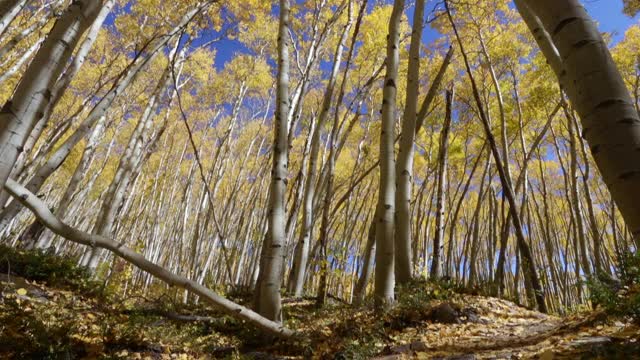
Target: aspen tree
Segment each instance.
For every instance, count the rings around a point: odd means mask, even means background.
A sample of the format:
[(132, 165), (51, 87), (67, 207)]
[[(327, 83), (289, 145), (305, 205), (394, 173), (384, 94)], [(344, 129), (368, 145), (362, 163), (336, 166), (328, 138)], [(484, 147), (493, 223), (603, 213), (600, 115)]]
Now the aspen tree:
[(420, 56), (421, 38), (423, 29), (425, 0), (416, 0), (409, 54), (409, 65), (408, 65), (406, 98), (398, 156), (395, 172), (397, 177), (395, 200), (395, 208), (396, 212), (395, 219), (395, 271), (396, 281), (400, 284), (406, 283), (411, 279), (413, 270), (411, 247), (412, 238), (411, 229), (411, 203), (413, 179), (414, 140), (416, 130), (419, 80), (420, 76)]
[(441, 265), (440, 263), (441, 249), (443, 243), (445, 231), (444, 224), (446, 196), (445, 190), (446, 186), (448, 159), (448, 149), (449, 137), (452, 120), (452, 109), (454, 98), (454, 91), (449, 89), (446, 93), (446, 112), (440, 135), (440, 143), (438, 157), (438, 167), (436, 187), (436, 209), (435, 230), (432, 253), (432, 261), (429, 274), (431, 279), (436, 279), (440, 277), (441, 273)]
[(312, 130), (307, 174), (305, 178), (303, 201), (303, 221), (300, 235), (300, 239), (295, 249), (295, 255), (293, 268), (290, 277), (290, 285), (288, 290), (298, 297), (302, 296), (306, 267), (307, 267), (309, 252), (309, 244), (312, 238), (313, 218), (314, 216), (313, 201), (315, 194), (315, 189), (317, 173), (316, 169), (320, 143), (320, 134), (323, 129), (331, 108), (333, 96), (341, 63), (346, 40), (352, 23), (350, 18), (343, 28), (343, 30), (334, 54), (331, 74), (325, 90), (320, 111)]
[(533, 1), (523, 0), (532, 14), (540, 20), (543, 28), (532, 26), (532, 22), (526, 22), (533, 33), (546, 35), (544, 40), (549, 44), (540, 47), (547, 59), (553, 59), (556, 51), (562, 61), (562, 71), (553, 67), (571, 102), (582, 120), (582, 134), (590, 147), (592, 155), (637, 244), (640, 243), (640, 194), (637, 190), (640, 186), (640, 159), (638, 159), (637, 145), (640, 141), (640, 119), (630, 95), (605, 43), (595, 24), (579, 1), (575, 0), (552, 1), (548, 0)]
[(376, 214), (375, 299), (376, 306), (384, 308), (392, 304), (394, 300), (395, 275), (394, 262), (394, 243), (395, 189), (396, 176), (395, 171), (395, 156), (394, 152), (397, 90), (399, 57), (399, 32), (400, 22), (404, 8), (404, 0), (395, 0), (389, 23), (386, 50), (386, 73), (383, 86), (383, 99), (381, 112), (382, 116), (380, 144), (380, 181)]
[(282, 253), (285, 240), (285, 198), (288, 173), (288, 139), (287, 116), (289, 109), (289, 42), (290, 8), (289, 0), (280, 0), (278, 39), (278, 70), (275, 117), (273, 123), (274, 136), (272, 151), (272, 166), (270, 188), (268, 218), (268, 228), (263, 247), (265, 266), (259, 270), (265, 274), (258, 285), (260, 289), (257, 293), (258, 312), (266, 318), (278, 322), (282, 321), (281, 297), (280, 290), (283, 261)]
[(459, 46), (464, 59), (466, 70), (472, 86), (473, 95), (479, 112), (481, 121), (490, 146), (495, 163), (499, 173), (503, 191), (509, 203), (510, 211), (513, 224), (516, 231), (517, 244), (525, 261), (525, 273), (531, 282), (535, 295), (537, 307), (542, 312), (547, 312), (545, 296), (537, 275), (533, 257), (531, 250), (524, 237), (521, 220), (518, 213), (517, 206), (514, 193), (504, 167), (494, 138), (491, 132), (491, 128), (487, 117), (483, 108), (478, 89), (470, 67), (467, 55), (464, 50), (464, 48), (451, 14), (448, 1), (445, 0), (445, 5), (448, 18), (453, 29)]
[(47, 38), (43, 43), (29, 66), (10, 100), (5, 103), (0, 114), (0, 184), (4, 184), (14, 166), (19, 154), (23, 151), (23, 147), (29, 135), (39, 119), (43, 115), (43, 111), (50, 100), (51, 89), (66, 66), (77, 44), (85, 31), (91, 24), (101, 9), (102, 1), (98, 0), (79, 0), (70, 4), (63, 14), (56, 22)]

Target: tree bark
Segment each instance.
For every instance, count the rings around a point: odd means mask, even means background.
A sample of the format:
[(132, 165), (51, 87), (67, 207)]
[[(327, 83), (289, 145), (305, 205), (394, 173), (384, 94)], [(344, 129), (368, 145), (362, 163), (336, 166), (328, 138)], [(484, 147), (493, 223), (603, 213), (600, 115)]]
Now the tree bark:
[(4, 185), (12, 170), (19, 155), (22, 151), (27, 138), (36, 124), (50, 100), (51, 89), (64, 69), (82, 35), (97, 15), (102, 5), (102, 0), (80, 0), (72, 3), (54, 25), (51, 31), (32, 61), (11, 98), (5, 104), (0, 113), (0, 184)]
[(441, 247), (443, 243), (445, 230), (444, 227), (444, 222), (446, 195), (445, 186), (446, 188), (446, 178), (448, 151), (448, 144), (452, 118), (452, 109), (454, 98), (454, 90), (447, 90), (446, 95), (446, 113), (440, 135), (440, 148), (438, 156), (438, 171), (436, 201), (436, 212), (434, 240), (432, 252), (432, 261), (430, 271), (430, 279), (438, 279), (441, 274), (440, 258), (441, 256)]
[(516, 236), (518, 245), (525, 264), (525, 272), (530, 278), (535, 295), (537, 305), (539, 310), (543, 313), (547, 311), (544, 292), (538, 278), (533, 257), (531, 250), (524, 237), (522, 226), (518, 212), (514, 193), (502, 163), (496, 143), (491, 131), (489, 122), (484, 110), (477, 86), (470, 67), (469, 62), (450, 11), (448, 1), (445, 0), (445, 5), (450, 23), (453, 29), (463, 57), (467, 73), (471, 82), (473, 95), (476, 102), (485, 133), (497, 167), (503, 190), (509, 203), (512, 221), (516, 232)]
[(395, 187), (396, 177), (394, 165), (394, 153), (397, 83), (399, 60), (399, 30), (400, 22), (404, 8), (404, 0), (395, 0), (390, 20), (387, 40), (386, 75), (384, 80), (380, 146), (380, 179), (378, 201), (376, 213), (376, 255), (375, 284), (375, 303), (378, 308), (386, 308), (394, 302), (394, 289), (395, 285), (394, 266), (394, 223)]
[(73, 242), (88, 246), (104, 248), (132, 264), (158, 278), (170, 285), (183, 288), (203, 298), (220, 309), (228, 315), (235, 318), (246, 321), (272, 335), (280, 337), (292, 337), (294, 333), (280, 324), (265, 318), (246, 308), (232, 302), (199, 284), (182, 276), (173, 273), (158, 265), (151, 262), (141, 255), (122, 244), (102, 236), (89, 234), (78, 230), (67, 225), (61, 221), (50, 212), (45, 204), (34, 195), (10, 178), (5, 185), (5, 189), (34, 213), (39, 220), (55, 233)]
[(264, 274), (259, 285), (257, 313), (275, 322), (282, 322), (282, 316), (280, 290), (283, 261), (282, 254), (286, 239), (285, 228), (285, 196), (287, 188), (288, 166), (288, 142), (287, 115), (289, 111), (289, 27), (290, 5), (289, 0), (280, 0), (280, 14), (278, 38), (278, 70), (276, 104), (276, 109), (274, 123), (274, 142), (272, 152), (272, 166), (268, 220), (268, 230), (263, 247), (264, 257), (264, 267), (259, 270)]
[[(549, 46), (541, 47), (547, 60), (553, 57), (552, 50), (556, 50), (563, 62), (561, 72), (554, 68), (572, 103), (582, 120), (583, 131), (582, 136), (587, 140), (596, 163), (611, 194), (630, 229), (636, 243), (640, 245), (640, 191), (640, 154), (637, 150), (640, 139), (640, 116), (619, 72), (597, 27), (578, 0), (557, 1), (553, 0), (523, 0), (531, 12), (539, 18), (549, 36)], [(541, 30), (528, 24), (532, 32)]]
[(413, 269), (412, 259), (411, 208), (411, 204), (413, 180), (413, 166), (414, 144), (416, 131), (417, 111), (417, 102), (420, 73), (420, 52), (422, 29), (423, 31), (425, 0), (417, 0), (415, 6), (409, 56), (405, 107), (400, 138), (400, 144), (395, 172), (397, 176), (395, 203), (396, 216), (395, 221), (395, 275), (397, 283), (404, 284), (411, 280)]

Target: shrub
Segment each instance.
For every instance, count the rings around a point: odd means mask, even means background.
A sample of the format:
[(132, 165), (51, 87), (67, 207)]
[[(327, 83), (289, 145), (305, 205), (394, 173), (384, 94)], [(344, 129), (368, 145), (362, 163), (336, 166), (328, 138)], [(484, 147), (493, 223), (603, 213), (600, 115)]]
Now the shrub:
[(590, 298), (593, 304), (601, 307), (606, 310), (609, 314), (617, 316), (630, 316), (636, 321), (640, 321), (640, 253), (627, 253), (622, 256), (619, 263), (619, 267), (617, 271), (617, 280), (605, 273), (601, 273), (587, 280), (587, 284), (590, 291)]
[(396, 305), (392, 310), (390, 314), (390, 324), (392, 328), (398, 329), (427, 320), (431, 320), (434, 301), (440, 301), (451, 300), (458, 291), (459, 286), (453, 282), (444, 280), (432, 281), (434, 280), (415, 279), (405, 285), (398, 287)]
[(91, 274), (84, 268), (77, 266), (77, 259), (69, 257), (60, 257), (46, 251), (40, 250), (21, 250), (10, 247), (4, 245), (0, 245), (0, 273), (20, 276), (30, 280), (45, 283), (49, 285), (67, 287), (72, 289), (85, 290), (90, 290), (96, 287), (91, 280)]

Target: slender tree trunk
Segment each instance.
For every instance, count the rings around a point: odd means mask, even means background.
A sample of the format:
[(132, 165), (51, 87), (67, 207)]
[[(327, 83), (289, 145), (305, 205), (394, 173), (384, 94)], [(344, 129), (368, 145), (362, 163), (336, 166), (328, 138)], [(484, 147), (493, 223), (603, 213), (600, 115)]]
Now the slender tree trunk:
[[(593, 255), (594, 269), (597, 274), (607, 268), (603, 269), (602, 260), (602, 252), (603, 242), (602, 237), (598, 229), (598, 223), (595, 215), (591, 189), (589, 182), (591, 165), (590, 167), (590, 160), (587, 153), (584, 139), (580, 136), (577, 136), (582, 157), (584, 170), (583, 172), (582, 181), (584, 188), (584, 196), (587, 203), (587, 212), (589, 219), (589, 226), (593, 242)], [(579, 129), (579, 125), (573, 111), (567, 108), (564, 102), (563, 103), (568, 118), (576, 129)]]
[(303, 199), (303, 220), (299, 242), (296, 247), (294, 261), (292, 271), (290, 277), (290, 285), (288, 290), (296, 297), (302, 296), (305, 274), (309, 253), (309, 243), (313, 236), (313, 201), (315, 194), (317, 175), (317, 163), (320, 141), (320, 135), (330, 111), (333, 97), (346, 40), (351, 26), (351, 20), (343, 28), (342, 34), (334, 54), (334, 60), (330, 77), (326, 87), (320, 113), (317, 119), (317, 124), (314, 124), (312, 132), (311, 147), (309, 155), (308, 172), (305, 178), (305, 187)]
[(396, 281), (400, 284), (406, 283), (411, 279), (413, 270), (411, 251), (412, 236), (411, 231), (411, 205), (413, 178), (413, 165), (414, 145), (416, 129), (418, 92), (420, 73), (420, 57), (421, 37), (423, 28), (425, 0), (417, 0), (415, 6), (409, 56), (409, 61), (407, 78), (406, 100), (397, 162), (395, 171), (397, 178), (395, 201), (396, 216), (395, 221), (395, 271)]
[(570, 178), (571, 200), (571, 205), (574, 215), (576, 232), (577, 236), (578, 248), (575, 249), (584, 272), (587, 277), (591, 275), (591, 267), (588, 258), (586, 243), (586, 236), (582, 206), (579, 194), (578, 169), (578, 164), (579, 158), (576, 141), (574, 125), (567, 111), (565, 109), (565, 118), (567, 122), (568, 133), (570, 148)]
[(498, 171), (504, 192), (509, 203), (510, 211), (512, 215), (513, 225), (515, 229), (517, 242), (522, 256), (525, 263), (526, 273), (530, 278), (535, 294), (536, 301), (539, 311), (546, 312), (545, 296), (536, 271), (534, 260), (531, 250), (524, 237), (522, 226), (518, 212), (514, 193), (512, 189), (505, 170), (502, 164), (495, 140), (492, 134), (489, 122), (484, 110), (477, 86), (470, 67), (469, 62), (450, 11), (448, 1), (445, 0), (445, 4), (450, 23), (454, 30), (461, 52), (463, 56), (467, 73), (471, 82), (473, 93), (480, 116)]
[(374, 216), (368, 231), (367, 242), (365, 246), (363, 259), (362, 262), (363, 263), (361, 273), (356, 285), (354, 293), (354, 299), (353, 301), (354, 305), (360, 305), (363, 303), (366, 296), (366, 289), (373, 272), (374, 262), (374, 255), (376, 252), (376, 224), (375, 219), (377, 218), (374, 213)]
[(102, 5), (102, 0), (80, 0), (72, 3), (56, 22), (48, 36), (30, 64), (13, 95), (5, 104), (0, 113), (0, 184), (4, 185), (12, 170), (19, 155), (22, 151), (27, 138), (42, 115), (45, 108), (50, 99), (51, 89), (64, 69), (82, 35), (97, 15)]
[(377, 307), (382, 308), (390, 306), (394, 301), (395, 278), (394, 273), (394, 223), (395, 187), (396, 177), (394, 165), (394, 153), (397, 83), (399, 60), (399, 32), (400, 22), (404, 8), (404, 0), (395, 0), (390, 20), (387, 41), (386, 75), (384, 82), (383, 94), (380, 147), (380, 180), (376, 217), (376, 255), (375, 284), (375, 302)]
[(485, 180), (487, 176), (491, 161), (491, 156), (488, 154), (478, 190), (478, 197), (473, 217), (474, 218), (473, 227), (470, 261), (469, 284), (473, 286), (479, 283), (478, 278), (478, 268), (477, 264), (478, 254), (478, 250), (480, 246), (480, 221), (482, 204), (485, 196), (488, 191), (484, 191), (485, 184)]
[(19, 13), (27, 4), (27, 0), (4, 0), (0, 5), (0, 40), (5, 33), (10, 25)]
[[(327, 185), (325, 190), (319, 241), (321, 249), (320, 270), (320, 283), (317, 296), (317, 305), (324, 305), (327, 295), (328, 278), (330, 268), (328, 268), (328, 248), (331, 206), (334, 190), (335, 165), (336, 159), (336, 142), (338, 127), (338, 112), (336, 110), (328, 143), (329, 150), (328, 163), (328, 170), (327, 174), (328, 178)], [(353, 19), (352, 12), (353, 14), (352, 2), (349, 0), (348, 20), (345, 26), (336, 51), (335, 58), (338, 63), (341, 59), (340, 55), (345, 44)], [(334, 67), (335, 74), (334, 79), (337, 77), (338, 66)], [(324, 99), (330, 101), (330, 95)], [(326, 107), (328, 112), (329, 103), (327, 102)], [(341, 87), (341, 92), (345, 88)], [(349, 59), (352, 57), (350, 53)]]
[(278, 322), (282, 322), (282, 316), (280, 290), (283, 261), (282, 253), (285, 240), (285, 196), (287, 187), (288, 167), (288, 142), (287, 115), (289, 111), (289, 27), (290, 5), (289, 0), (280, 0), (280, 19), (278, 37), (278, 71), (276, 105), (274, 124), (274, 140), (272, 152), (272, 166), (268, 220), (268, 230), (263, 247), (264, 257), (264, 266), (259, 270), (264, 273), (259, 285), (260, 287), (257, 312), (266, 318)]
[(445, 190), (446, 184), (446, 174), (448, 162), (448, 147), (449, 137), (452, 119), (452, 109), (454, 98), (454, 90), (446, 91), (446, 112), (445, 117), (440, 135), (440, 145), (438, 159), (438, 174), (437, 183), (435, 231), (433, 247), (432, 261), (430, 271), (430, 279), (438, 279), (441, 274), (440, 258), (441, 254), (441, 247), (443, 243), (445, 230), (444, 225), (446, 194)]
[(417, 134), (424, 124), (424, 121), (430, 109), (432, 103), (435, 98), (440, 87), (441, 83), (453, 57), (454, 51), (453, 45), (451, 46), (445, 56), (437, 74), (432, 83), (426, 96), (422, 103), (416, 119), (416, 128), (415, 133)]
[[(485, 142), (477, 155), (473, 165), (471, 171), (463, 188), (461, 195), (458, 200), (449, 222), (449, 240), (447, 246), (447, 253), (444, 266), (445, 271), (444, 276), (450, 278), (453, 272), (451, 268), (453, 253), (453, 247), (456, 236), (456, 229), (458, 225), (458, 221), (459, 213), (462, 207), (462, 204), (466, 198), (472, 180), (480, 162), (486, 146), (486, 142)], [(490, 154), (487, 155), (490, 159)]]

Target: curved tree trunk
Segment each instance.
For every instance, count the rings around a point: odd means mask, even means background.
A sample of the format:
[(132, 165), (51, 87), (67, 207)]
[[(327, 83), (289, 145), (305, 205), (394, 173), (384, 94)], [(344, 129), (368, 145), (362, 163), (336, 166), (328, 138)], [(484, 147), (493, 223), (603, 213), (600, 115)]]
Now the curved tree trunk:
[(88, 246), (93, 246), (106, 249), (141, 269), (160, 279), (170, 285), (183, 288), (203, 298), (223, 311), (228, 315), (238, 319), (244, 320), (272, 335), (282, 337), (290, 337), (294, 335), (293, 331), (283, 327), (278, 323), (265, 318), (246, 308), (234, 303), (197, 283), (182, 276), (173, 273), (154, 263), (122, 244), (105, 237), (82, 232), (63, 223), (49, 211), (46, 205), (34, 195), (10, 178), (5, 185), (5, 189), (34, 213), (39, 220), (55, 233), (71, 241)]
[[(545, 39), (549, 44), (540, 47), (547, 59), (552, 60), (556, 51), (562, 61), (562, 68), (554, 70), (582, 121), (583, 137), (587, 140), (596, 163), (613, 198), (630, 229), (636, 243), (640, 246), (640, 154), (637, 150), (640, 140), (640, 116), (620, 74), (602, 37), (595, 24), (578, 0), (523, 0), (533, 15), (538, 17), (543, 27), (537, 27), (531, 22), (527, 23), (533, 33), (546, 35)], [(526, 20), (525, 11), (520, 10)]]

